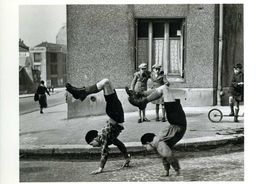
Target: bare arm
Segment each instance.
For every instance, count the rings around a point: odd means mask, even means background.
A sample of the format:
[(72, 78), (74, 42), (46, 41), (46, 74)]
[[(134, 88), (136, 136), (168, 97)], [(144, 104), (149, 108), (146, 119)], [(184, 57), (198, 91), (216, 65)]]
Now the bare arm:
[(168, 86), (170, 85), (170, 84), (165, 75), (163, 75), (163, 83)]
[(130, 86), (130, 90), (134, 90), (135, 85), (137, 81), (137, 77), (138, 78), (136, 74), (135, 74)]
[(101, 154), (100, 165), (98, 169), (94, 171), (93, 171), (89, 174), (98, 174), (102, 172), (104, 168), (107, 161), (109, 148), (108, 147), (107, 141), (105, 139), (104, 144), (102, 144), (101, 150)]
[(46, 93), (50, 96), (48, 89), (45, 87), (45, 89)]

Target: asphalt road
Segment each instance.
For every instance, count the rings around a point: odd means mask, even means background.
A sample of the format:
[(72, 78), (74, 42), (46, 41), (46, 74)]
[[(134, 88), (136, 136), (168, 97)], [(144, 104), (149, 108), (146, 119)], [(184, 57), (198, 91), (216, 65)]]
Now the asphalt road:
[(163, 171), (162, 161), (159, 157), (154, 155), (145, 156), (133, 156), (130, 167), (126, 168), (120, 168), (124, 161), (122, 158), (113, 158), (109, 159), (103, 172), (103, 173), (96, 175), (89, 175), (90, 172), (97, 169), (99, 165), (99, 161), (95, 160), (24, 160), (20, 161), (20, 182), (124, 182), (128, 181), (132, 182), (159, 181), (244, 181), (244, 152), (242, 151), (216, 154), (215, 150), (210, 152), (199, 153), (195, 156), (184, 155), (179, 159), (182, 170), (180, 176), (176, 176), (174, 171), (170, 170), (170, 177), (162, 177)]
[[(20, 115), (36, 111), (39, 111), (39, 103), (34, 101), (33, 97), (31, 96), (32, 97), (27, 97), (19, 98), (19, 113)], [(51, 96), (48, 96), (47, 94), (47, 99), (48, 107), (49, 107), (62, 104), (65, 103), (65, 97), (64, 95), (65, 91), (59, 91), (55, 93), (50, 93)]]

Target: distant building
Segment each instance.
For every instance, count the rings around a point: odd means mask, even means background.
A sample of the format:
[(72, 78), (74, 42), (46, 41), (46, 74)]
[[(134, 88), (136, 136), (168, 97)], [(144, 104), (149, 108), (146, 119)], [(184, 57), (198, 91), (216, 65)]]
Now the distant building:
[(63, 86), (66, 82), (66, 54), (67, 52), (66, 45), (62, 44), (58, 44), (45, 42), (42, 42), (42, 43), (30, 49), (30, 51), (34, 65), (34, 69), (40, 70), (41, 72), (41, 80), (45, 81), (48, 87), (51, 86), (55, 87), (59, 87)]
[(27, 59), (30, 55), (29, 51), (29, 47), (26, 45), (25, 45), (23, 40), (19, 39), (19, 66), (25, 66), (26, 57)]
[(56, 36), (56, 43), (59, 44), (67, 45), (67, 37), (66, 28), (66, 24), (64, 24), (60, 29), (57, 35)]
[(29, 49), (29, 47), (24, 44), (23, 40), (19, 39), (19, 94), (29, 93), (33, 93), (35, 90), (39, 82), (40, 72), (39, 70), (35, 70), (33, 67), (33, 62), (30, 56)]

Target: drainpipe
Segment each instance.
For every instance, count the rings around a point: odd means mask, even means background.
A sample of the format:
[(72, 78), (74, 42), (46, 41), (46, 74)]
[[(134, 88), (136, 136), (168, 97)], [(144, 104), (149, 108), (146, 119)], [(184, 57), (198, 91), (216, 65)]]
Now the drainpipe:
[(221, 80), (222, 76), (221, 78), (222, 74), (221, 76), (222, 70), (222, 55), (223, 39), (223, 4), (220, 4), (219, 7), (219, 36), (218, 41), (219, 39), (218, 57), (218, 78), (217, 95), (217, 105), (220, 106), (221, 104), (221, 97), (223, 92), (222, 91), (222, 84)]

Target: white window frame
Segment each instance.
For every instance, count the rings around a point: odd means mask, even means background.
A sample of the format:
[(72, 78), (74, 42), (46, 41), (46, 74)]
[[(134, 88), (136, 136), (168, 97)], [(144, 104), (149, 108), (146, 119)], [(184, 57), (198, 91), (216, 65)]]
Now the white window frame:
[[(175, 37), (170, 37), (169, 34), (169, 28), (170, 30), (169, 22), (175, 18), (171, 19), (161, 19), (164, 23), (164, 34), (163, 57), (162, 68), (167, 76), (171, 78), (176, 78), (183, 79), (184, 77), (184, 69), (185, 49), (185, 18), (181, 18), (182, 20), (181, 31), (181, 35), (176, 39), (180, 40), (180, 47), (179, 51), (180, 61), (180, 73), (178, 74), (174, 73), (170, 73), (170, 68), (169, 70), (170, 64), (170, 40), (173, 40), (177, 38)], [(153, 22), (157, 20), (158, 19), (150, 19), (148, 25), (148, 69), (151, 71), (153, 63), (153, 41), (157, 38), (153, 38)], [(137, 63), (141, 63), (138, 61), (138, 40), (144, 39), (146, 38), (138, 38), (138, 21), (143, 19), (141, 18), (136, 20), (136, 68), (137, 66), (138, 68)]]

